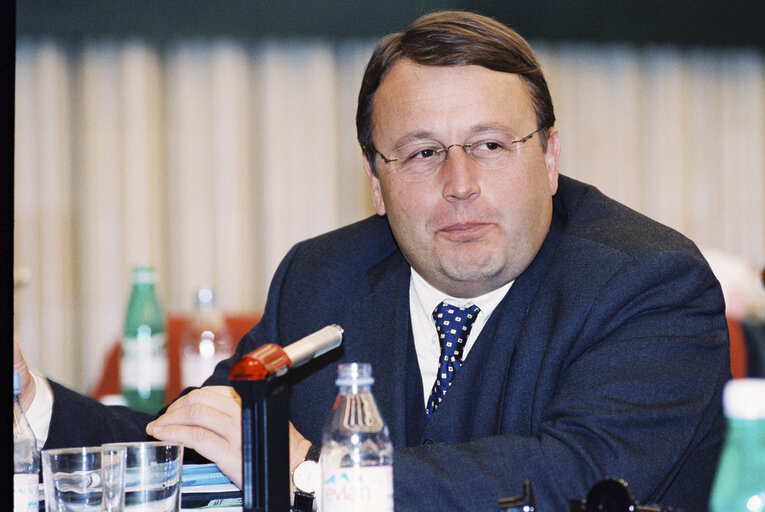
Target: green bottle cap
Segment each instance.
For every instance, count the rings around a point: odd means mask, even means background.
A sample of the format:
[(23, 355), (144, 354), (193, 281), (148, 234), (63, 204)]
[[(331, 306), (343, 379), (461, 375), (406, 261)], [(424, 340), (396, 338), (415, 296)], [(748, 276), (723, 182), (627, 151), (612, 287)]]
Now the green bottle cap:
[(152, 266), (148, 265), (142, 265), (134, 267), (132, 275), (132, 282), (135, 284), (154, 284), (156, 280), (155, 272)]

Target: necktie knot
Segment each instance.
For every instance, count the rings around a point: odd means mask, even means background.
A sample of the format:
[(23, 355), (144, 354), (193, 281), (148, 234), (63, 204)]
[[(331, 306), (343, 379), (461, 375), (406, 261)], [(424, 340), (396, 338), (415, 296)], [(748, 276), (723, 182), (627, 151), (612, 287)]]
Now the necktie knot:
[(441, 348), (438, 373), (426, 409), (426, 414), (430, 418), (443, 399), (457, 372), (461, 367), (464, 347), (475, 320), (480, 310), (475, 304), (466, 308), (460, 308), (442, 301), (434, 310), (433, 315)]

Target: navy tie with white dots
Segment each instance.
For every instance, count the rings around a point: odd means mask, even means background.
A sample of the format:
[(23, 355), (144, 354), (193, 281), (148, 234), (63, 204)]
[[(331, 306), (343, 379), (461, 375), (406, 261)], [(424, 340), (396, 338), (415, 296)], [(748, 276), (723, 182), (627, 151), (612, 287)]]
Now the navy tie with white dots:
[(457, 372), (461, 368), (463, 350), (473, 324), (480, 310), (477, 306), (473, 305), (467, 308), (459, 308), (442, 301), (435, 309), (433, 314), (441, 348), (438, 373), (426, 407), (426, 414), (429, 419), (443, 399)]

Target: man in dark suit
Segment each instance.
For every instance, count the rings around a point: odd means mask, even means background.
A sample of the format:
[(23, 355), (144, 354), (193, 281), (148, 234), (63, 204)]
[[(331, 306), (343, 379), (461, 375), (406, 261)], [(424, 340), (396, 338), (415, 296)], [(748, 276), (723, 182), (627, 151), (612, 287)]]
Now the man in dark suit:
[[(287, 344), (333, 322), (345, 328), (343, 345), (293, 372), (290, 468), (303, 460), (311, 444), (320, 444), (322, 426), (334, 399), (336, 362), (371, 362), (376, 379), (374, 392), (394, 443), (394, 487), (396, 510), (496, 510), (498, 498), (519, 493), (523, 479), (531, 480), (540, 511), (566, 511), (568, 499), (584, 497), (592, 483), (609, 475), (626, 479), (640, 500), (704, 511), (724, 430), (720, 402), (722, 384), (730, 377), (724, 305), (719, 285), (694, 245), (679, 234), (611, 200), (592, 187), (558, 174), (560, 143), (548, 89), (533, 51), (517, 33), (492, 20), (468, 13), (438, 13), (421, 18), (401, 34), (388, 35), (377, 46), (365, 73), (359, 98), (357, 127), (377, 216), (296, 245), (283, 260), (272, 281), (262, 321), (241, 340), (233, 359), (220, 365), (204, 387), (178, 398), (158, 419), (98, 406), (52, 383), (54, 401), (47, 446), (144, 437), (181, 441), (215, 463), (238, 484), (241, 480), (239, 404), (227, 381), (230, 363), (264, 343)], [(467, 339), (460, 342), (451, 384), (432, 392), (441, 357), (432, 310), (443, 301), (458, 309), (477, 306)], [(75, 406), (93, 410), (85, 419)]]

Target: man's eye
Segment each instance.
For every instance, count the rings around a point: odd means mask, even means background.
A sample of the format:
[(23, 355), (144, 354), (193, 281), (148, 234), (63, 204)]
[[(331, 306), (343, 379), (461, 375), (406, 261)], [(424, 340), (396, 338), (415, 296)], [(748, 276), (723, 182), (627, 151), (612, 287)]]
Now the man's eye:
[(428, 159), (433, 157), (437, 155), (437, 150), (432, 148), (425, 148), (412, 153), (407, 159)]
[(498, 142), (494, 141), (484, 141), (474, 145), (474, 148), (480, 151), (493, 151), (501, 149), (504, 149), (504, 145)]

